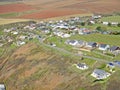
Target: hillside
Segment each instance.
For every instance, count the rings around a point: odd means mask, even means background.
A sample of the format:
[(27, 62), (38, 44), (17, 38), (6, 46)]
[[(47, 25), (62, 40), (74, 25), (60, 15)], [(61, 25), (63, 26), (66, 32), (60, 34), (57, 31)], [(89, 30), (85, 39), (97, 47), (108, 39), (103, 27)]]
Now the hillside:
[(37, 44), (31, 43), (29, 43), (17, 49), (10, 52), (6, 52), (8, 53), (7, 57), (6, 55), (0, 58), (0, 82), (5, 82), (7, 89), (8, 90), (119, 90), (120, 88), (119, 83), (120, 85), (120, 78), (118, 77), (120, 73), (119, 74), (120, 71), (114, 73), (109, 80), (95, 82), (90, 75), (91, 71), (91, 70), (80, 71), (73, 67), (71, 65), (77, 62), (83, 62), (78, 59), (71, 58), (67, 56), (60, 55), (60, 54), (55, 52), (54, 49), (51, 49), (46, 47), (41, 44), (35, 45)]

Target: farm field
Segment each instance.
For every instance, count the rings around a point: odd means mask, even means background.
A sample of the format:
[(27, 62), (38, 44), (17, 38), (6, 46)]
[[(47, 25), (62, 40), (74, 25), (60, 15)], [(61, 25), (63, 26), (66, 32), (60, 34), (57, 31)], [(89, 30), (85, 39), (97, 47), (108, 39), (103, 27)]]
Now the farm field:
[(86, 0), (61, 0), (63, 1), (57, 0), (49, 0), (45, 1), (41, 0), (35, 0), (27, 1), (29, 0), (25, 1), (24, 1), (17, 3), (14, 4), (0, 5), (0, 14), (8, 13), (19, 12), (27, 12), (33, 10), (35, 10), (35, 12), (21, 14), (17, 16), (13, 16), (16, 18), (16, 17), (19, 18), (24, 18), (41, 19), (50, 18), (63, 16), (79, 14), (89, 14), (94, 13), (92, 14), (96, 13), (100, 14), (103, 13), (101, 14), (108, 13), (119, 12), (120, 8), (119, 5), (120, 1), (118, 0), (114, 0), (114, 2), (111, 0), (99, 0), (101, 1), (95, 0), (90, 0), (92, 1)]
[[(8, 90), (120, 90), (120, 29), (120, 0), (20, 0), (11, 0), (13, 2), (8, 2), (9, 0), (5, 0), (6, 2), (2, 2), (0, 1), (0, 86), (2, 82)], [(92, 73), (95, 73), (95, 69), (98, 69), (98, 75), (92, 77)], [(107, 21), (107, 24), (102, 23)], [(117, 23), (111, 23), (115, 21)], [(112, 66), (108, 66), (112, 63)], [(119, 63), (116, 63), (117, 60)]]

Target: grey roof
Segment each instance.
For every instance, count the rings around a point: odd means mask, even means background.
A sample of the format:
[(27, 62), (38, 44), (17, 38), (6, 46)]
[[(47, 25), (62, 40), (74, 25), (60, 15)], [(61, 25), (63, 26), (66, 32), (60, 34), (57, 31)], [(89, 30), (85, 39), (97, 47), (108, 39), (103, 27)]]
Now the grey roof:
[(120, 48), (117, 46), (113, 46), (109, 49), (112, 51), (118, 50)]
[(85, 64), (81, 63), (80, 63), (76, 65), (80, 66), (78, 67), (82, 67), (87, 66)]
[(101, 76), (106, 75), (106, 72), (104, 70), (98, 69), (96, 69), (95, 68), (94, 73)]
[(107, 45), (108, 44), (100, 44), (99, 47), (105, 48)]
[(83, 44), (85, 42), (81, 40), (77, 42), (80, 44)]
[(92, 42), (88, 42), (88, 45), (93, 46), (95, 47), (97, 44), (98, 43)]
[(75, 43), (77, 41), (75, 40), (70, 40), (69, 43)]

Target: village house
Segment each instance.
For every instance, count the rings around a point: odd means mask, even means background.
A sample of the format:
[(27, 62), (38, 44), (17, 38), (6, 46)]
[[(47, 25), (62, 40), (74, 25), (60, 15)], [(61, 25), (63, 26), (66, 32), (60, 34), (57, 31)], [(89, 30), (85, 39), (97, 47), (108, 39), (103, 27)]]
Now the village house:
[(98, 19), (102, 17), (101, 15), (93, 15), (92, 18), (94, 19)]
[(67, 40), (66, 43), (70, 45), (75, 46), (79, 43), (78, 42), (77, 40)]
[(0, 90), (6, 90), (6, 88), (4, 84), (0, 84)]
[(108, 25), (110, 23), (108, 22), (103, 22), (103, 25)]
[(111, 25), (116, 26), (118, 25), (118, 22), (111, 22)]
[(120, 47), (116, 46), (111, 46), (113, 47), (109, 47), (111, 48), (109, 49), (111, 53), (115, 55), (115, 56), (119, 54), (120, 52)]
[(109, 63), (105, 66), (110, 69), (111, 72), (115, 72), (113, 70), (115, 67), (114, 63), (112, 62)]
[(80, 64), (76, 64), (76, 67), (79, 69), (84, 70), (88, 69), (88, 66), (84, 63), (78, 63)]
[(92, 76), (97, 79), (104, 79), (110, 76), (111, 74), (101, 69), (95, 69), (91, 75)]
[(17, 46), (20, 46), (26, 44), (24, 41), (18, 41), (16, 42)]
[(81, 40), (79, 40), (77, 45), (78, 47), (82, 47), (85, 46), (86, 42)]
[(15, 35), (19, 34), (18, 33), (17, 31), (12, 31), (11, 33)]
[(60, 37), (65, 38), (71, 37), (71, 35), (66, 33), (65, 34), (61, 34), (63, 35)]
[(109, 49), (111, 47), (109, 45), (105, 44), (99, 44), (99, 45), (98, 49), (104, 51)]
[(78, 34), (83, 35), (90, 34), (91, 33), (90, 30), (89, 30), (85, 28), (81, 28), (78, 30)]
[(111, 62), (107, 64), (107, 67), (112, 68), (116, 67), (115, 66), (113, 62)]
[(12, 31), (10, 30), (12, 29), (4, 29), (4, 32), (8, 32), (7, 33)]
[(116, 61), (118, 60), (114, 61), (113, 60), (113, 64), (116, 66), (120, 67), (120, 61)]
[(19, 37), (20, 40), (24, 40), (28, 37), (23, 35), (22, 35), (20, 36)]
[(113, 52), (119, 50), (120, 50), (120, 47), (116, 46), (112, 46), (111, 48), (110, 46), (110, 51)]
[(0, 47), (1, 47), (5, 44), (2, 43), (0, 43)]
[(95, 42), (87, 42), (85, 47), (89, 48), (93, 48), (97, 47), (97, 43)]

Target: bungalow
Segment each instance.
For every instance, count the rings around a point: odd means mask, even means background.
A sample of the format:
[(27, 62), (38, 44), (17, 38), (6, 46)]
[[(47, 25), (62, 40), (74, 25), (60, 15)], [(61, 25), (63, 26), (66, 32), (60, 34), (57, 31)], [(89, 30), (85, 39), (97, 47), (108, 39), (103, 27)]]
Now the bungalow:
[(76, 64), (76, 67), (79, 69), (84, 70), (88, 69), (88, 66), (84, 63), (78, 63), (80, 64)]
[(102, 50), (104, 51), (109, 49), (111, 47), (109, 45), (105, 44), (99, 44), (99, 48), (97, 49)]
[(97, 19), (101, 18), (101, 15), (96, 15), (92, 16), (93, 19)]
[(99, 69), (95, 69), (91, 75), (92, 76), (97, 79), (104, 79), (110, 76), (111, 74), (103, 70)]
[(5, 44), (2, 43), (0, 43), (0, 47), (1, 47)]
[(120, 61), (117, 61), (117, 60), (113, 62), (113, 64), (120, 67)]
[(94, 48), (98, 45), (97, 44), (96, 42), (87, 42), (86, 46), (84, 46), (90, 48)]
[(118, 25), (118, 22), (111, 22), (111, 25), (115, 25), (114, 26)]
[(103, 25), (108, 25), (110, 23), (108, 22), (103, 22)]
[(112, 68), (116, 67), (115, 66), (113, 62), (109, 62), (111, 63), (108, 63), (106, 67)]
[(7, 33), (11, 31), (10, 29), (4, 29), (4, 32), (8, 32)]
[(110, 49), (111, 53), (112, 52), (119, 50), (120, 50), (120, 47), (116, 46), (112, 46)]
[(16, 31), (11, 32), (12, 34), (17, 35), (19, 33)]
[(67, 43), (70, 45), (75, 46), (79, 43), (78, 42), (77, 40), (69, 40)]
[(90, 34), (90, 30), (89, 30), (85, 28), (82, 28), (78, 30), (78, 34), (83, 35)]
[(6, 88), (4, 84), (0, 84), (0, 90), (6, 90)]
[(26, 39), (28, 37), (26, 36), (21, 35), (20, 37), (19, 35), (19, 39), (22, 40)]
[(71, 36), (70, 34), (64, 34), (60, 37), (65, 38), (67, 38)]
[(20, 46), (25, 44), (25, 42), (23, 41), (17, 41), (17, 46)]
[(81, 40), (79, 40), (77, 45), (80, 47), (83, 47), (85, 44), (85, 42)]

